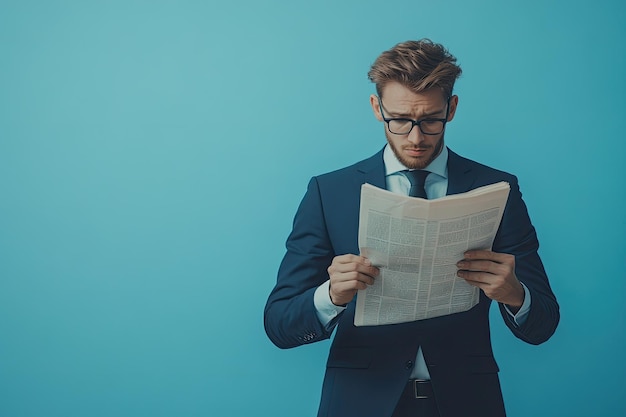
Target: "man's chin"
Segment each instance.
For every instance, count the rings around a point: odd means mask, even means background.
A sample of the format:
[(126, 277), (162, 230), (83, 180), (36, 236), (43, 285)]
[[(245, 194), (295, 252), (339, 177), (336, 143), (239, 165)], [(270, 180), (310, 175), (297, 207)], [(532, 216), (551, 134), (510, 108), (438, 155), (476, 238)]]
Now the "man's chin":
[(404, 154), (398, 157), (399, 161), (409, 169), (422, 169), (429, 165), (434, 158), (432, 158), (432, 153), (422, 156), (417, 157), (415, 156), (409, 156)]
[(428, 146), (416, 147), (407, 146), (407, 143), (397, 147), (391, 139), (387, 135), (387, 140), (397, 159), (406, 167), (410, 169), (423, 169), (429, 165), (442, 151), (444, 144), (444, 140), (443, 136), (434, 144)]

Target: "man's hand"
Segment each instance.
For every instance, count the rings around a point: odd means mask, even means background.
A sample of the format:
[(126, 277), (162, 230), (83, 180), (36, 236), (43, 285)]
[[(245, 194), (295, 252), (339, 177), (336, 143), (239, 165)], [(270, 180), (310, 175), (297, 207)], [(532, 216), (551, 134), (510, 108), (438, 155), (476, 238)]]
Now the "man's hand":
[(457, 275), (466, 280), (469, 284), (481, 288), (489, 298), (507, 305), (513, 314), (517, 313), (523, 303), (525, 294), (524, 289), (515, 275), (515, 258), (513, 255), (500, 253), (484, 250), (471, 250), (464, 253), (465, 258), (457, 263), (458, 270)]
[(335, 257), (327, 270), (330, 277), (330, 284), (329, 291), (331, 300), (335, 305), (342, 306), (350, 302), (354, 297), (358, 289), (364, 289), (369, 285), (374, 284), (374, 279), (379, 273), (378, 268), (372, 266), (370, 260), (361, 256), (350, 254)]

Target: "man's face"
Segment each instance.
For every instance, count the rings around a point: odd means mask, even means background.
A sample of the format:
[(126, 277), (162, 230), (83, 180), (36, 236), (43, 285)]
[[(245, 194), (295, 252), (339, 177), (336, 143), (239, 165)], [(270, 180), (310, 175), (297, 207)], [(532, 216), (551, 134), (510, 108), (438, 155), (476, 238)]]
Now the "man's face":
[[(419, 93), (415, 93), (398, 83), (392, 81), (383, 88), (381, 100), (383, 108), (381, 113), (378, 97), (373, 94), (370, 98), (370, 102), (375, 115), (379, 121), (383, 121), (383, 113), (386, 119), (395, 118), (406, 118), (415, 120), (432, 119), (442, 119), (446, 117), (447, 103), (441, 90), (437, 88), (430, 89)], [(409, 169), (423, 169), (438, 156), (444, 145), (444, 132), (436, 135), (427, 135), (421, 132), (418, 126), (414, 126), (410, 133), (405, 135), (399, 135), (390, 132), (386, 123), (384, 123), (386, 139), (399, 161)], [(457, 107), (458, 97), (453, 95), (450, 99), (447, 121), (452, 121)]]

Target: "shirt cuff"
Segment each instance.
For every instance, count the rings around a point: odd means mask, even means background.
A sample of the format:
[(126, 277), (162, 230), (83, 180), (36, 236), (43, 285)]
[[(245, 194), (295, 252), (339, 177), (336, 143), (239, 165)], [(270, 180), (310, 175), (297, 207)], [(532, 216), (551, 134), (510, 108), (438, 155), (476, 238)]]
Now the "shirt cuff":
[(524, 290), (525, 295), (524, 300), (522, 305), (516, 314), (512, 313), (507, 305), (504, 305), (505, 309), (514, 322), (518, 327), (524, 324), (527, 318), (530, 311), (531, 301), (531, 297), (530, 292), (524, 284), (520, 282)]
[(331, 302), (329, 291), (330, 282), (328, 280), (317, 288), (314, 294), (314, 304), (317, 316), (322, 325), (326, 326), (326, 330), (330, 330), (334, 325), (333, 319), (346, 309), (347, 307), (337, 306)]

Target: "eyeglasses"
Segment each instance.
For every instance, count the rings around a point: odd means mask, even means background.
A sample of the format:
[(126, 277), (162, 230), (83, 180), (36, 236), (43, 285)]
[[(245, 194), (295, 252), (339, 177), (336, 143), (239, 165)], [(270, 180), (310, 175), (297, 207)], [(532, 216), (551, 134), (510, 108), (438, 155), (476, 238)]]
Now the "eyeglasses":
[(449, 114), (449, 106), (450, 96), (447, 100), (446, 114), (445, 118), (437, 119), (439, 118), (429, 118), (420, 120), (416, 120), (405, 118), (388, 118), (384, 117), (382, 99), (378, 97), (379, 104), (383, 120), (387, 123), (388, 128), (391, 133), (399, 135), (407, 135), (412, 131), (413, 127), (417, 125), (421, 132), (426, 135), (437, 135), (442, 133), (445, 127)]

